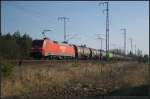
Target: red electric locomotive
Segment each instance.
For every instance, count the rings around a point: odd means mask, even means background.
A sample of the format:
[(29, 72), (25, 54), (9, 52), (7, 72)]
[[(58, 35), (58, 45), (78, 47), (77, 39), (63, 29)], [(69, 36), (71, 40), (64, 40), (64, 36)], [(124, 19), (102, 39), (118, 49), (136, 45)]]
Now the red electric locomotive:
[(66, 58), (75, 58), (75, 49), (73, 45), (61, 43), (58, 43), (47, 38), (42, 39), (44, 40), (34, 40), (32, 43), (31, 56), (35, 58), (41, 59), (42, 58), (51, 58), (49, 59), (54, 58), (59, 58), (57, 59)]

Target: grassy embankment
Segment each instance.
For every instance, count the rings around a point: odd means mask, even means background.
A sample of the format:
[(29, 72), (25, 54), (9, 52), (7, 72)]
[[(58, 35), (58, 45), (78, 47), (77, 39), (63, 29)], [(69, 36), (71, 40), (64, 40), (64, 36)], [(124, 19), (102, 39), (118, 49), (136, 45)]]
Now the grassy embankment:
[[(111, 92), (121, 89), (145, 85), (148, 84), (148, 64), (133, 62), (124, 62), (108, 63), (88, 62), (84, 63), (80, 63), (76, 63), (54, 64), (47, 64), (27, 65), (26, 66), (22, 65), (22, 67), (14, 66), (12, 74), (8, 77), (2, 78), (1, 86), (2, 97), (27, 98), (41, 98), (62, 97), (91, 96), (112, 95)], [(122, 95), (122, 93), (118, 93), (117, 95)]]

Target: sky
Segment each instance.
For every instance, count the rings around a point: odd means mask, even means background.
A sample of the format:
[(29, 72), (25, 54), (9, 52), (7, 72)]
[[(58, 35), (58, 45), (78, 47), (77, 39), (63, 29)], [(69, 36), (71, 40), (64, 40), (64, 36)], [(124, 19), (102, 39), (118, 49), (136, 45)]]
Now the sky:
[[(13, 33), (18, 30), (23, 34), (25, 33), (29, 35), (34, 39), (43, 39), (42, 32), (45, 29), (49, 29), (53, 31), (46, 32), (46, 36), (53, 40), (61, 42), (64, 40), (64, 34), (63, 23), (62, 21), (58, 21), (58, 17), (64, 16), (69, 18), (66, 24), (66, 29), (67, 37), (69, 43), (78, 45), (85, 44), (89, 47), (97, 49), (101, 47), (99, 38), (98, 40), (96, 34), (105, 34), (100, 36), (105, 39), (106, 27), (105, 28), (106, 23), (106, 14), (102, 11), (107, 7), (103, 5), (99, 6), (100, 1), (1, 1), (1, 30), (2, 34), (7, 34), (8, 32)], [(144, 54), (149, 54), (149, 1), (109, 1), (109, 20), (110, 26), (109, 24), (110, 32), (110, 49), (115, 48), (119, 48), (123, 49), (124, 43), (124, 38), (123, 31), (119, 30), (122, 28), (127, 28), (127, 53), (131, 48), (131, 44), (129, 38), (133, 38), (133, 45), (136, 45), (136, 48), (142, 50)], [(103, 39), (103, 49), (105, 49), (105, 42)], [(74, 37), (69, 40), (72, 36)], [(132, 49), (135, 51), (135, 48)]]

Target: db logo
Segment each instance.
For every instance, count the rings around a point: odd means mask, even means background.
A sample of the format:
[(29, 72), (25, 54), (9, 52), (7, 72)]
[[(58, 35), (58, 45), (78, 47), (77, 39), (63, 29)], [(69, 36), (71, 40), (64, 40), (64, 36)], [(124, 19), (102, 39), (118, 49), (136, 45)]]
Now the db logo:
[(66, 48), (65, 46), (60, 46), (61, 51), (64, 52), (65, 52)]

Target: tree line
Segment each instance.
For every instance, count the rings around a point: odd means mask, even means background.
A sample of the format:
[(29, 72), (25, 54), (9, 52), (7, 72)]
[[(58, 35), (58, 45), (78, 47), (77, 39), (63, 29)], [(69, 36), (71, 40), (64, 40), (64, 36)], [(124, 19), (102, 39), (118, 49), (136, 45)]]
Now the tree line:
[(22, 36), (21, 33), (18, 31), (14, 32), (13, 34), (11, 33), (4, 34), (0, 33), (0, 58), (3, 59), (29, 59), (30, 57), (30, 51), (32, 44), (31, 46), (32, 42), (32, 38), (28, 35), (25, 32)]
[(136, 54), (130, 51), (130, 52), (125, 55), (123, 50), (121, 49), (113, 49), (109, 51), (115, 54), (122, 55), (123, 55), (131, 57), (136, 60), (142, 62), (149, 62), (149, 56), (147, 54), (143, 55), (141, 50), (138, 49), (136, 53)]

